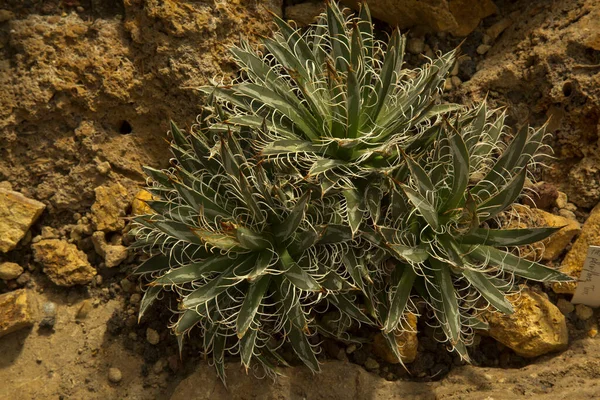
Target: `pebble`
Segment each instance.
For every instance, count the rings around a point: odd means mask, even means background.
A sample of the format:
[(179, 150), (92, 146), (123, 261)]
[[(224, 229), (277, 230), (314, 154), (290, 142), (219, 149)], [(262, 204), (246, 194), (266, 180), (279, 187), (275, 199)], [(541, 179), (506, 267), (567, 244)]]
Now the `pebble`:
[(83, 319), (87, 318), (87, 317), (89, 313), (92, 309), (93, 308), (92, 303), (88, 300), (84, 300), (79, 308), (79, 309), (76, 315), (76, 319), (80, 320)]
[(9, 280), (17, 279), (24, 271), (22, 267), (19, 264), (11, 262), (0, 263), (0, 279), (8, 281)]
[(122, 379), (122, 372), (117, 368), (110, 368), (108, 374), (108, 378), (110, 382), (115, 383), (120, 383)]
[(130, 298), (130, 302), (132, 305), (136, 305), (139, 304), (142, 298), (141, 294), (137, 293), (133, 293)]
[(567, 206), (568, 202), (568, 198), (565, 192), (557, 191), (558, 195), (556, 199), (555, 200), (555, 205), (560, 209), (564, 208)]
[(40, 321), (39, 326), (41, 328), (53, 329), (55, 325), (56, 321), (57, 307), (56, 303), (50, 302), (45, 302), (42, 307), (42, 313), (43, 317)]
[(348, 354), (352, 354), (357, 348), (358, 347), (354, 344), (350, 344), (346, 349), (346, 353)]
[(591, 318), (594, 314), (594, 313), (593, 309), (588, 306), (581, 304), (579, 304), (575, 306), (575, 308), (576, 314), (579, 319), (585, 321)]
[(422, 54), (425, 49), (425, 43), (423, 39), (421, 38), (412, 38), (407, 41), (407, 43), (406, 48), (409, 53), (417, 55), (418, 54)]
[(567, 209), (560, 209), (559, 211), (559, 215), (565, 218), (571, 219), (573, 220), (577, 220), (576, 215), (571, 211)]
[(126, 278), (125, 278), (120, 281), (120, 285), (123, 290), (123, 291), (128, 293), (132, 291), (133, 287), (133, 283)]
[(452, 79), (450, 78), (446, 78), (444, 84), (444, 89), (445, 91), (449, 91), (452, 90), (453, 86), (452, 83)]
[(364, 364), (364, 366), (366, 369), (371, 371), (374, 370), (378, 369), (380, 365), (379, 364), (376, 360), (370, 357), (368, 357)]
[(484, 34), (482, 38), (482, 43), (486, 45), (487, 45), (491, 44), (492, 40), (492, 39), (489, 35), (485, 34)]
[(459, 68), (460, 66), (458, 61), (456, 62), (455, 62), (451, 71), (451, 76), (457, 76), (459, 72)]
[(556, 305), (562, 314), (566, 316), (574, 311), (575, 307), (572, 303), (568, 301), (563, 298), (559, 298)]
[(477, 47), (476, 52), (481, 55), (483, 55), (487, 53), (491, 48), (492, 46), (484, 44), (482, 44)]
[(148, 342), (152, 345), (157, 345), (160, 341), (160, 336), (156, 330), (149, 328), (148, 328), (146, 332), (146, 338)]
[(452, 76), (451, 78), (451, 82), (453, 86), (454, 87), (458, 88), (462, 83), (461, 79), (457, 76)]

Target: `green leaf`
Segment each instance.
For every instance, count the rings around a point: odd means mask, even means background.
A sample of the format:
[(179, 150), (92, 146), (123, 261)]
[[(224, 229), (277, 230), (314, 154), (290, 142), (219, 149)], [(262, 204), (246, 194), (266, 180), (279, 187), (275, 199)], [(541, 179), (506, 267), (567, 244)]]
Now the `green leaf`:
[(493, 283), (489, 280), (488, 276), (484, 273), (468, 269), (463, 270), (463, 274), (469, 281), (494, 308), (506, 314), (512, 314), (514, 310), (511, 303), (507, 299), (503, 293), (495, 287)]
[(217, 277), (211, 280), (206, 284), (195, 290), (183, 298), (183, 306), (186, 308), (193, 308), (202, 305), (218, 296), (230, 287), (241, 281), (255, 263), (255, 257), (248, 257), (239, 262), (239, 261), (224, 271)]
[(241, 362), (245, 369), (248, 371), (254, 351), (258, 330), (251, 330), (249, 333), (243, 336), (240, 341), (240, 354)]
[(161, 271), (170, 268), (170, 257), (166, 256), (162, 254), (156, 254), (145, 261), (135, 269), (133, 273), (137, 275)]
[(366, 207), (372, 219), (373, 224), (377, 225), (379, 221), (381, 213), (381, 204), (384, 194), (383, 190), (379, 186), (373, 185), (368, 185), (365, 194), (365, 199)]
[(344, 190), (343, 194), (346, 201), (346, 209), (348, 216), (348, 222), (351, 229), (353, 235), (357, 232), (361, 224), (363, 217), (362, 204), (362, 197), (357, 189), (353, 188)]
[(348, 68), (348, 64), (350, 60), (350, 56), (349, 52), (350, 46), (349, 40), (346, 35), (343, 17), (339, 9), (334, 6), (328, 6), (326, 9), (328, 29), (332, 48), (331, 56), (335, 63), (335, 67), (337, 71), (344, 71)]
[(294, 351), (306, 366), (307, 366), (314, 372), (319, 372), (320, 370), (319, 364), (316, 357), (314, 352), (306, 336), (298, 327), (293, 324), (289, 327), (288, 336), (289, 341)]
[(421, 263), (426, 261), (429, 257), (427, 250), (424, 246), (413, 247), (399, 244), (388, 243), (388, 247), (397, 255), (401, 258), (402, 261), (406, 261), (410, 263)]
[(261, 154), (263, 156), (276, 156), (285, 154), (298, 153), (313, 153), (320, 154), (323, 152), (321, 146), (315, 145), (308, 141), (298, 140), (279, 140), (270, 143), (262, 149)]
[(464, 197), (468, 185), (470, 165), (469, 164), (469, 154), (465, 143), (459, 134), (453, 134), (449, 140), (453, 163), (453, 169), (451, 195), (450, 196), (442, 208), (443, 211), (453, 210), (460, 204)]
[(547, 228), (508, 229), (493, 229), (479, 228), (460, 238), (461, 244), (477, 244), (497, 247), (502, 246), (519, 246), (534, 243), (545, 239), (564, 227), (549, 227)]
[[(428, 290), (432, 293), (431, 298), (434, 303), (434, 311), (439, 320), (442, 322), (442, 327), (446, 333), (452, 345), (455, 346), (462, 342), (461, 337), (461, 325), (460, 314), (456, 292), (450, 271), (447, 266), (433, 258), (430, 259), (431, 262), (435, 281), (435, 287)], [(426, 284), (429, 282), (426, 279)]]
[(396, 286), (390, 302), (390, 307), (383, 329), (384, 333), (388, 333), (393, 331), (398, 327), (407, 305), (416, 275), (412, 267), (406, 265), (403, 270), (402, 275)]
[(269, 249), (264, 251), (260, 252), (257, 259), (253, 270), (248, 274), (247, 279), (252, 282), (255, 279), (264, 275), (269, 266), (271, 262), (273, 257), (273, 253)]
[(358, 137), (361, 117), (360, 109), (361, 97), (360, 88), (355, 71), (349, 68), (348, 72), (347, 85), (346, 107), (347, 111), (347, 138), (354, 138)]
[(514, 178), (510, 180), (506, 186), (493, 196), (479, 205), (477, 211), (481, 218), (482, 216), (482, 221), (492, 218), (515, 202), (515, 201), (521, 193), (524, 186), (527, 171), (524, 167)]
[(342, 166), (347, 164), (346, 162), (339, 160), (324, 158), (318, 160), (314, 162), (308, 173), (308, 176), (316, 176), (339, 166)]
[(250, 326), (256, 314), (270, 283), (270, 276), (264, 275), (251, 284), (240, 309), (236, 322), (237, 338), (242, 338)]
[(179, 336), (184, 334), (191, 329), (202, 319), (202, 315), (197, 312), (196, 310), (192, 309), (188, 309), (183, 312), (179, 318), (175, 326), (174, 330), (175, 334)]
[(523, 259), (504, 251), (498, 250), (492, 247), (486, 246), (475, 246), (467, 250), (470, 257), (481, 262), (488, 262), (502, 270), (508, 271), (527, 279), (542, 282), (552, 281), (561, 282), (566, 282), (573, 281), (574, 278), (536, 262)]
[(426, 196), (428, 192), (434, 192), (435, 188), (427, 172), (417, 163), (408, 156), (404, 155), (404, 157), (410, 170), (412, 179), (416, 182), (420, 192), (422, 196)]
[(280, 255), (280, 261), (285, 272), (283, 274), (286, 279), (296, 287), (301, 290), (317, 292), (322, 290), (321, 285), (307, 272), (297, 263), (292, 259), (287, 250), (284, 250)]
[(310, 190), (303, 194), (301, 198), (297, 202), (284, 221), (274, 229), (274, 233), (277, 240), (280, 244), (284, 242), (292, 236), (298, 229), (303, 219), (304, 219), (306, 207), (311, 194)]
[(352, 233), (351, 228), (345, 225), (335, 224), (330, 224), (326, 225), (317, 227), (321, 229), (320, 234), (320, 238), (317, 244), (329, 244), (345, 242), (352, 240), (353, 236)]
[(236, 233), (236, 237), (240, 245), (245, 248), (251, 250), (262, 250), (272, 246), (271, 242), (267, 236), (259, 234), (255, 232), (250, 229), (240, 226), (235, 229)]
[(351, 300), (347, 294), (339, 293), (328, 295), (327, 299), (337, 307), (339, 311), (348, 316), (352, 319), (357, 321), (368, 325), (372, 325), (373, 323), (356, 305), (356, 300)]
[(427, 223), (436, 231), (439, 227), (438, 216), (436, 211), (433, 205), (426, 200), (423, 196), (411, 188), (405, 185), (400, 185), (403, 191), (406, 195), (411, 203), (417, 208)]
[(209, 259), (182, 266), (171, 270), (154, 281), (149, 285), (156, 286), (167, 286), (179, 284), (190, 283), (202, 279), (205, 275), (217, 272), (222, 272), (231, 266), (235, 264), (236, 260), (226, 256), (214, 256)]
[(193, 228), (193, 232), (202, 242), (219, 249), (227, 251), (234, 250), (238, 250), (242, 248), (241, 243), (234, 236), (223, 234), (222, 233), (203, 230), (197, 228)]
[(138, 322), (140, 321), (146, 312), (154, 302), (162, 291), (162, 287), (154, 286), (156, 287), (150, 287), (146, 290), (142, 299), (140, 303), (140, 307), (138, 317)]

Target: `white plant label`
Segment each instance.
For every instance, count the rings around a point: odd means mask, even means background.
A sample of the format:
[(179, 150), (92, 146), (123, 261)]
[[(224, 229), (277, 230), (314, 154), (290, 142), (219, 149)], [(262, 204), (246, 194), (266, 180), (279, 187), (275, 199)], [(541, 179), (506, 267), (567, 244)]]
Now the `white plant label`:
[(572, 303), (577, 304), (583, 304), (592, 307), (600, 307), (600, 246), (590, 246), (583, 266), (574, 295), (572, 299)]

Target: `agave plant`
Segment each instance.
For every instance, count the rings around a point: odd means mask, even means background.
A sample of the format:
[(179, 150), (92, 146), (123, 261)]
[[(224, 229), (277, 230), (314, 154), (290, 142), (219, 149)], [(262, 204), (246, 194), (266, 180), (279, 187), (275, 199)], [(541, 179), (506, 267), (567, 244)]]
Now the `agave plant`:
[(363, 219), (364, 201), (361, 195), (371, 174), (389, 173), (404, 162), (399, 150), (409, 153), (416, 152), (433, 139), (429, 128), (439, 116), (460, 107), (454, 104), (436, 104), (436, 97), (454, 61), (454, 51), (442, 56), (418, 70), (402, 69), (405, 39), (396, 28), (387, 45), (375, 38), (369, 10), (365, 2), (358, 16), (346, 18), (336, 2), (329, 2), (326, 11), (313, 26), (303, 34), (278, 17), (274, 16), (278, 30), (273, 37), (263, 39), (264, 50), (254, 49), (246, 42), (230, 50), (243, 74), (234, 84), (203, 87), (203, 91), (221, 100), (230, 113), (225, 124), (261, 129), (260, 143), (254, 143), (262, 157), (291, 162), (308, 176), (317, 178), (324, 190), (339, 190), (345, 196), (349, 225), (355, 233)]
[(211, 119), (204, 115), (198, 130), (186, 136), (172, 124), (174, 167), (168, 170), (145, 169), (153, 184), (149, 189), (156, 198), (148, 203), (154, 213), (134, 218), (136, 246), (152, 256), (136, 269), (136, 273), (145, 275), (151, 280), (141, 305), (140, 318), (162, 291), (172, 291), (179, 302), (172, 327), (181, 345), (188, 334), (198, 337), (204, 352), (211, 353), (219, 376), (225, 378), (224, 358), (227, 353), (239, 354), (243, 366), (262, 365), (269, 374), (273, 371), (273, 361), (282, 360), (277, 351), (282, 345), (289, 345), (301, 361), (314, 371), (319, 371), (315, 348), (309, 338), (316, 329), (312, 319), (319, 304), (326, 309), (333, 307), (346, 319), (366, 323), (372, 322), (354, 303), (350, 291), (357, 289), (352, 277), (357, 262), (344, 257), (352, 237), (349, 227), (344, 225), (339, 203), (335, 198), (323, 196), (300, 177), (275, 172), (265, 163), (256, 163), (244, 149), (251, 132), (236, 136), (211, 130)]
[[(364, 237), (396, 260), (393, 270), (386, 279), (386, 291), (379, 293), (379, 308), (384, 332), (390, 333), (399, 327), (404, 312), (410, 308), (410, 294), (416, 294), (426, 301), (449, 343), (463, 358), (468, 359), (466, 348), (473, 328), (486, 328), (478, 317), (482, 309), (487, 308), (509, 314), (514, 311), (505, 294), (516, 291), (515, 276), (537, 281), (568, 281), (572, 278), (536, 262), (518, 257), (518, 247), (545, 239), (559, 228), (504, 229), (496, 217), (514, 203), (522, 192), (529, 166), (534, 163), (544, 135), (544, 129), (534, 130), (523, 128), (505, 146), (504, 114), (497, 116), (483, 104), (477, 108), (463, 112), (437, 126), (439, 138), (425, 156), (418, 159), (405, 155), (406, 166), (387, 179), (372, 182), (367, 189), (368, 207), (372, 224), (364, 228)], [(378, 269), (385, 270), (383, 263)]]

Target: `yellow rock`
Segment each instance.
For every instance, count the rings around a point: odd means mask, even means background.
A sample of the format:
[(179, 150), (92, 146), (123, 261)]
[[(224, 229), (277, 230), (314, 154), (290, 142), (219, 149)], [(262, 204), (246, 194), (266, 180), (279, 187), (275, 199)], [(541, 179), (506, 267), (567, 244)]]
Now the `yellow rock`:
[[(600, 246), (600, 203), (591, 212), (588, 218), (583, 225), (580, 235), (571, 248), (560, 265), (560, 271), (565, 273), (577, 279), (579, 278), (587, 253), (589, 246), (593, 245)], [(555, 283), (551, 286), (556, 293), (564, 293), (573, 294), (577, 285), (577, 282), (568, 282), (564, 283)]]
[[(406, 313), (405, 318), (406, 329), (399, 329), (395, 334), (398, 345), (398, 350), (401, 356), (402, 362), (406, 364), (411, 363), (415, 360), (418, 348), (417, 327), (417, 318), (415, 314), (411, 313)], [(381, 333), (378, 333), (375, 337), (372, 346), (372, 350), (375, 355), (388, 363), (394, 364), (398, 364), (399, 362), (394, 352), (390, 349), (387, 341)]]
[(25, 288), (0, 295), (0, 337), (27, 327), (33, 325), (34, 321), (33, 313), (34, 311), (33, 302), (31, 296)]
[(116, 183), (106, 186), (100, 186), (94, 189), (96, 196), (96, 200), (91, 209), (96, 229), (106, 232), (110, 232), (119, 231), (123, 229), (125, 225), (125, 221), (126, 211), (129, 205), (129, 196), (127, 190), (120, 183)]
[(581, 232), (581, 227), (578, 221), (552, 214), (542, 210), (519, 204), (512, 207), (515, 214), (506, 227), (507, 228), (554, 227), (564, 227), (548, 238), (541, 242), (522, 247), (521, 256), (529, 259), (549, 261), (555, 260), (571, 242), (575, 236)]
[(525, 357), (536, 357), (554, 351), (560, 351), (568, 346), (568, 333), (565, 318), (558, 308), (550, 302), (545, 294), (536, 292), (524, 286), (521, 293), (507, 296), (516, 311), (511, 315), (493, 312), (487, 312), (482, 317), (491, 325), (488, 334), (506, 346), (512, 349), (519, 355)]
[(134, 199), (132, 203), (132, 210), (131, 214), (135, 216), (136, 215), (141, 215), (150, 214), (154, 211), (147, 205), (146, 201), (153, 199), (153, 195), (148, 191), (143, 189), (136, 194)]
[(35, 261), (43, 265), (44, 271), (51, 281), (60, 286), (70, 286), (89, 283), (96, 274), (96, 270), (89, 264), (86, 254), (78, 249), (75, 245), (59, 239), (46, 239), (33, 244), (34, 255)]
[(38, 201), (27, 198), (20, 193), (5, 189), (0, 188), (0, 252), (5, 253), (15, 248), (18, 242), (24, 237), (31, 226), (43, 212), (45, 205)]

